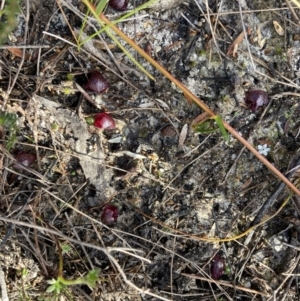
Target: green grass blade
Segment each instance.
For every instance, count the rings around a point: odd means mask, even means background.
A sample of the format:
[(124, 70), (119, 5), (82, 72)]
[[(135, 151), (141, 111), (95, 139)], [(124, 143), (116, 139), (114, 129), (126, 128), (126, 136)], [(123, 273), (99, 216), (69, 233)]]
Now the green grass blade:
[[(103, 22), (99, 17), (99, 15), (94, 7), (90, 2), (86, 0), (82, 0), (92, 14), (103, 28), (95, 34), (105, 31), (108, 35), (119, 47), (124, 53), (137, 67), (140, 70), (147, 76), (152, 80), (155, 80), (153, 76), (140, 64), (136, 61), (136, 60), (129, 52), (119, 41), (114, 34), (110, 31), (109, 27), (112, 25), (103, 27), (104, 23)], [(142, 5), (138, 8), (143, 7), (147, 7), (146, 4), (149, 5), (157, 1), (158, 0), (152, 0)], [(89, 38), (90, 40), (92, 36), (89, 37), (79, 44), (79, 48), (84, 42), (84, 41), (88, 41)], [(131, 15), (132, 13), (133, 12), (128, 13)]]
[(222, 135), (227, 143), (228, 141), (229, 143), (229, 136), (227, 131), (224, 126), (222, 119), (219, 115), (215, 115), (217, 116), (212, 117), (216, 122), (220, 130)]
[(108, 29), (106, 33), (109, 35), (109, 36), (118, 46), (124, 53), (137, 67), (139, 69), (152, 80), (155, 80), (153, 76), (140, 64), (139, 64), (131, 54), (119, 41)]
[(96, 13), (99, 14), (103, 12), (109, 0), (101, 0), (96, 7)]
[[(113, 24), (109, 25), (106, 25), (98, 31), (93, 34), (81, 42), (78, 46), (80, 48), (82, 45), (98, 35), (105, 31), (111, 26), (116, 24), (128, 18), (141, 10), (145, 9), (146, 8), (154, 3), (158, 1), (159, 0), (150, 0), (122, 16), (116, 20), (111, 22)], [(82, 1), (89, 9), (97, 20), (99, 22), (98, 18), (99, 13), (97, 13), (97, 7), (96, 10), (93, 10), (93, 6), (90, 2), (86, 0), (82, 0)]]

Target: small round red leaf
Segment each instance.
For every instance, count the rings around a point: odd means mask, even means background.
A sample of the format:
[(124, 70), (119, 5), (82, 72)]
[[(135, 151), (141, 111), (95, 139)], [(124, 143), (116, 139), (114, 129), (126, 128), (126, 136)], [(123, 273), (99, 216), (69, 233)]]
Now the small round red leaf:
[(113, 118), (108, 114), (104, 112), (100, 113), (98, 113), (95, 117), (94, 122), (94, 126), (101, 129), (114, 129), (115, 127), (115, 122)]
[(116, 222), (119, 215), (119, 210), (117, 206), (110, 204), (109, 204), (105, 206), (102, 213), (101, 218), (102, 223), (109, 226)]
[(36, 160), (36, 156), (34, 154), (28, 153), (19, 153), (15, 158), (17, 161), (18, 162), (14, 164), (13, 167), (18, 170), (22, 170), (23, 168), (23, 166), (28, 167), (30, 167)]
[(98, 71), (94, 71), (89, 74), (89, 79), (87, 83), (83, 86), (85, 90), (97, 93), (101, 93), (107, 90), (109, 86), (108, 82), (105, 79), (102, 74)]
[(225, 268), (225, 262), (224, 258), (223, 258), (218, 254), (216, 254), (212, 260), (211, 267), (211, 275), (212, 279), (216, 280), (220, 279), (224, 272)]
[(267, 104), (269, 101), (268, 96), (266, 92), (261, 90), (254, 90), (247, 92), (245, 96), (245, 102), (248, 107), (254, 112), (260, 107)]
[(110, 6), (116, 10), (121, 11), (123, 11), (127, 9), (128, 4), (128, 0), (110, 0), (109, 2), (109, 6)]

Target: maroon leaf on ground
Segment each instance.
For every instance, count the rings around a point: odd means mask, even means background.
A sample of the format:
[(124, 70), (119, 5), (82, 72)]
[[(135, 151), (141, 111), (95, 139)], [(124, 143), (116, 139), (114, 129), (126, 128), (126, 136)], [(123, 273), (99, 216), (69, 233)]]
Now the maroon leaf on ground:
[(115, 122), (111, 115), (107, 114), (109, 113), (101, 112), (103, 113), (98, 113), (95, 117), (94, 122), (94, 126), (101, 129), (114, 129), (115, 127)]
[(18, 170), (22, 170), (23, 168), (23, 166), (28, 167), (30, 167), (36, 160), (36, 156), (34, 154), (28, 153), (19, 153), (15, 158), (17, 161), (18, 162), (14, 164), (13, 167)]
[(223, 258), (218, 254), (216, 254), (212, 260), (211, 271), (211, 275), (212, 279), (216, 280), (220, 279), (223, 274), (223, 273), (225, 269), (225, 262), (224, 258)]
[(245, 102), (250, 109), (254, 112), (260, 107), (267, 104), (269, 101), (268, 96), (266, 92), (261, 90), (254, 90), (247, 92), (245, 96)]
[(122, 11), (126, 10), (128, 5), (128, 0), (110, 0), (109, 2), (109, 6), (115, 9), (115, 10)]
[(116, 222), (119, 215), (119, 209), (117, 206), (110, 204), (109, 204), (105, 206), (102, 213), (101, 218), (102, 223), (109, 226)]
[(83, 86), (84, 89), (88, 91), (97, 93), (101, 93), (107, 90), (109, 86), (108, 82), (106, 80), (103, 76), (99, 71), (94, 71), (89, 74), (89, 79), (87, 83)]

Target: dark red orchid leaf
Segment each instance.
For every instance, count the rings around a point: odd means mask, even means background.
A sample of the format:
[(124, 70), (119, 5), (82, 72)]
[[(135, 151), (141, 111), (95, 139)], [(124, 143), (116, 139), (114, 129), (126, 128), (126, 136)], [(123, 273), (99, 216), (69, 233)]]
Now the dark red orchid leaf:
[(126, 10), (128, 5), (128, 0), (110, 0), (109, 2), (109, 6), (115, 9), (115, 10), (122, 11)]
[(212, 260), (211, 263), (211, 275), (212, 279), (216, 280), (220, 279), (224, 272), (225, 268), (225, 261), (223, 257), (222, 257), (218, 254), (216, 254)]
[(101, 129), (114, 129), (115, 127), (115, 122), (111, 115), (107, 114), (109, 113), (101, 112), (103, 113), (98, 113), (95, 117), (94, 122), (94, 126)]
[(101, 219), (102, 223), (109, 226), (115, 223), (116, 222), (119, 215), (119, 208), (116, 206), (111, 204), (107, 204), (103, 209), (102, 216), (101, 214)]
[(103, 76), (99, 71), (94, 71), (90, 73), (88, 77), (89, 78), (87, 83), (83, 86), (84, 89), (88, 91), (97, 93), (101, 93), (107, 90), (109, 86), (108, 82), (106, 80)]
[(269, 101), (267, 93), (261, 90), (253, 90), (248, 92), (247, 92), (245, 96), (245, 102), (248, 107), (254, 112), (256, 112), (258, 108), (263, 106), (267, 104)]
[(36, 160), (36, 156), (34, 154), (28, 153), (19, 153), (15, 158), (17, 161), (13, 166), (15, 169), (20, 170), (24, 169), (23, 166), (28, 167), (30, 167)]

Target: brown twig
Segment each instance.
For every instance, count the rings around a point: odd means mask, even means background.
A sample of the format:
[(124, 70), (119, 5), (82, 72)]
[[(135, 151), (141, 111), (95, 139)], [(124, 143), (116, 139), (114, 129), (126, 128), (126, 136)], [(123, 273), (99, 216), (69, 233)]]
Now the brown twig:
[(238, 285), (234, 285), (225, 281), (221, 281), (221, 280), (218, 281), (210, 279), (196, 275), (191, 274), (181, 273), (181, 275), (185, 276), (190, 278), (197, 279), (208, 282), (217, 283), (217, 284), (233, 288), (239, 290), (256, 294), (263, 296), (269, 296), (268, 294), (255, 290), (244, 287)]
[[(275, 190), (272, 195), (268, 198), (260, 209), (258, 213), (255, 218), (250, 225), (250, 227), (257, 225), (262, 219), (265, 215), (268, 210), (274, 203), (285, 186), (284, 183), (280, 183)], [(291, 165), (291, 170), (288, 174), (287, 177), (290, 178), (293, 176), (298, 169), (300, 165), (300, 156), (297, 157), (299, 158), (294, 159), (294, 160)]]

